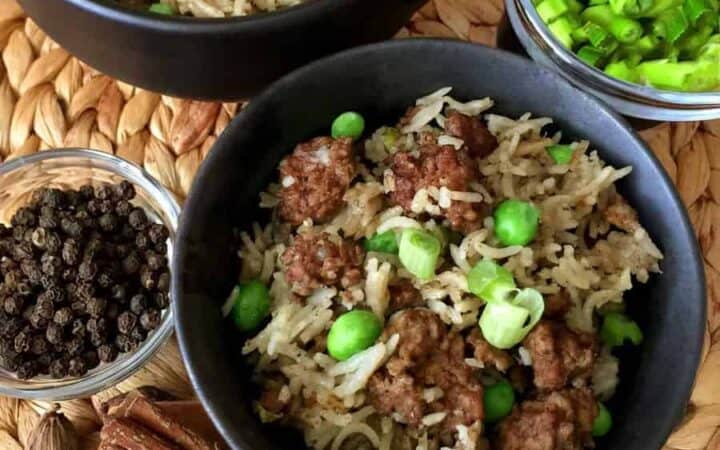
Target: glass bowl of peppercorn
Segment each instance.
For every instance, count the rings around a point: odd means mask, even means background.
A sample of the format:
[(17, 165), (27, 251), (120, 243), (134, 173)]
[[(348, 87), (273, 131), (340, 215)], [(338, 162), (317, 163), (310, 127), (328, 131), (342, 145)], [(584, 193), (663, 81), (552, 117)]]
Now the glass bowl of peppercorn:
[(41, 152), (0, 164), (0, 394), (18, 397), (62, 400), (87, 396), (113, 385), (130, 376), (148, 360), (172, 332), (169, 261), (172, 256), (174, 236), (180, 209), (173, 195), (139, 166), (106, 153), (82, 149), (69, 149)]

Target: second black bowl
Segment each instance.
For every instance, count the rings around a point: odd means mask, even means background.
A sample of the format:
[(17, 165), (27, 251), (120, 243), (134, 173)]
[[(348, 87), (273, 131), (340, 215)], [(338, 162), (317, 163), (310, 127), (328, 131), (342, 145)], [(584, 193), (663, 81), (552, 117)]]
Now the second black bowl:
[(410, 17), (423, 0), (316, 0), (278, 12), (228, 19), (202, 19), (182, 17), (168, 17), (125, 9), (110, 0), (19, 0), (25, 10), (52, 38), (79, 58), (105, 74), (143, 88), (180, 97), (226, 100), (248, 98), (271, 82), (295, 68), (328, 54), (354, 46), (390, 38)]
[(705, 319), (705, 290), (703, 270), (696, 243), (684, 209), (663, 168), (623, 120), (599, 102), (573, 88), (561, 78), (515, 55), (478, 46), (447, 41), (407, 40), (356, 49), (322, 60), (285, 77), (260, 96), (228, 127), (200, 171), (182, 216), (174, 268), (176, 325), (183, 354), (196, 390), (220, 430), (235, 449), (303, 449), (297, 436), (262, 426), (251, 411), (251, 382), (239, 356), (242, 340), (223, 320), (219, 309), (239, 275), (233, 237), (233, 228), (247, 229), (254, 220), (259, 220), (258, 195), (277, 175), (277, 164), (299, 142), (326, 132), (334, 116), (345, 110), (358, 110), (373, 123), (391, 123), (417, 98), (444, 86), (454, 86), (453, 97), (464, 100), (490, 96), (497, 102), (493, 112), (516, 117), (526, 112), (554, 118), (566, 139), (588, 138), (604, 160), (615, 166), (633, 166), (632, 174), (618, 183), (618, 189), (639, 212), (642, 223), (663, 252), (662, 273), (631, 292), (634, 318), (640, 322), (646, 337), (640, 349), (621, 362), (621, 384), (611, 406), (616, 422), (611, 434), (597, 445), (602, 450), (656, 450), (661, 447), (676, 421), (681, 419), (693, 382), (701, 350)]

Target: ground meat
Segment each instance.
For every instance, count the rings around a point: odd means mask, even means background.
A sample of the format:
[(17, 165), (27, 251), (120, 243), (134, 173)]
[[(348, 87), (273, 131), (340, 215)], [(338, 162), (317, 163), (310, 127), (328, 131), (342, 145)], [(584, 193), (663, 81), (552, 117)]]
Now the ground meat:
[(596, 342), (592, 335), (573, 332), (562, 323), (549, 320), (542, 320), (524, 340), (523, 344), (529, 351), (531, 356), (534, 376), (534, 384), (541, 390), (552, 390), (563, 389), (570, 381), (575, 385), (584, 383), (591, 374), (596, 354)]
[(544, 297), (545, 304), (543, 316), (548, 318), (561, 319), (568, 313), (572, 305), (570, 296), (568, 290), (562, 289), (561, 291), (555, 294), (549, 295)]
[[(390, 198), (392, 202), (403, 207), (406, 212), (411, 212), (412, 200), (419, 189), (430, 187), (445, 187), (454, 191), (470, 191), (470, 182), (479, 180), (479, 173), (474, 160), (470, 158), (465, 150), (456, 150), (451, 146), (426, 145), (420, 148), (419, 156), (415, 157), (410, 152), (398, 152), (393, 155), (390, 161), (391, 172), (386, 175), (393, 178), (389, 185), (394, 185), (394, 190), (390, 192)], [(476, 204), (465, 202), (453, 201), (450, 207), (443, 211), (453, 229), (467, 233), (479, 228), (482, 223), (483, 215)]]
[(308, 295), (315, 289), (322, 286), (330, 286), (349, 287), (359, 282), (363, 277), (362, 265), (364, 254), (362, 248), (351, 241), (324, 233), (310, 233), (297, 236), (282, 256), (282, 261), (285, 266), (286, 279), (291, 285), (294, 292), (300, 295)]
[(280, 400), (279, 390), (275, 389), (265, 389), (261, 394), (259, 401), (260, 406), (267, 411), (277, 414), (282, 413), (287, 407), (289, 403)]
[(616, 201), (603, 211), (603, 215), (607, 221), (607, 222), (624, 231), (632, 233), (640, 226), (637, 213), (625, 200), (620, 197), (617, 197)]
[[(394, 356), (372, 376), (368, 385), (368, 397), (371, 404), (382, 414), (392, 415), (396, 413), (412, 427), (420, 426), (422, 417), (433, 412), (447, 412), (442, 426), (448, 431), (454, 432), (458, 424), (468, 425), (483, 419), (483, 389), (471, 368), (465, 362), (465, 342), (461, 335), (454, 332), (448, 332), (447, 327), (436, 314), (426, 309), (414, 308), (397, 313), (389, 322), (384, 332), (386, 339), (396, 333), (400, 335), (399, 345)], [(438, 387), (444, 391), (443, 397), (429, 403), (422, 398), (423, 390), (430, 387)]]
[(478, 118), (465, 115), (455, 111), (450, 111), (444, 124), (445, 131), (450, 135), (462, 139), (467, 147), (469, 155), (474, 158), (483, 158), (489, 155), (497, 148), (498, 144), (497, 140), (490, 132), (484, 123)]
[(473, 358), (481, 362), (487, 367), (494, 367), (502, 372), (507, 371), (513, 364), (513, 358), (506, 352), (494, 347), (487, 342), (482, 335), (479, 328), (475, 327), (468, 337), (467, 341), (473, 352)]
[(389, 286), (390, 301), (389, 302), (389, 311), (392, 313), (404, 309), (422, 306), (424, 302), (419, 291), (413, 286), (412, 282), (406, 279), (402, 279), (399, 283)]
[(581, 450), (584, 446), (592, 444), (591, 432), (593, 420), (597, 414), (597, 405), (590, 389), (581, 388), (553, 392), (534, 400), (529, 400), (516, 407), (512, 414), (500, 424), (497, 450)]
[(333, 139), (329, 137), (319, 137), (298, 145), (292, 155), (284, 159), (280, 165), (280, 182), (282, 187), (279, 193), (280, 200), (279, 213), (282, 219), (294, 225), (298, 225), (309, 218), (318, 223), (327, 222), (344, 203), (343, 197), (356, 173), (352, 149), (352, 142), (350, 138)]

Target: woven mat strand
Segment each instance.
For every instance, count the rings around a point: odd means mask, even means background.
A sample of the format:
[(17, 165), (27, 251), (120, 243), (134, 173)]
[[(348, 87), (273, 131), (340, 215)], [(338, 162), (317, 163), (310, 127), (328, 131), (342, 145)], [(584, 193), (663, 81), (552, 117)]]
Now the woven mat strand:
[[(197, 169), (219, 135), (241, 106), (236, 103), (212, 103), (178, 99), (158, 95), (112, 80), (72, 57), (44, 34), (32, 20), (27, 19), (15, 0), (0, 0), (0, 156), (2, 161), (58, 147), (89, 147), (112, 153), (142, 165), (182, 200), (187, 194)], [(719, 121), (671, 124), (663, 123), (640, 133), (654, 151), (677, 186), (686, 205), (703, 251), (708, 282), (709, 321), (705, 337), (704, 362), (699, 372), (687, 416), (663, 448), (669, 450), (720, 450), (720, 289), (720, 125)], [(398, 33), (398, 37), (435, 36), (461, 39), (496, 46), (498, 25), (503, 18), (502, 0), (431, 0), (415, 15), (410, 23)], [(61, 408), (83, 436), (83, 449), (97, 449), (100, 421), (93, 407), (107, 398), (146, 385), (159, 387), (182, 399), (191, 398), (193, 393), (174, 338), (137, 374), (120, 384), (91, 398), (61, 403)], [(0, 397), (0, 449), (22, 450), (41, 413), (51, 406), (46, 402), (32, 402)]]

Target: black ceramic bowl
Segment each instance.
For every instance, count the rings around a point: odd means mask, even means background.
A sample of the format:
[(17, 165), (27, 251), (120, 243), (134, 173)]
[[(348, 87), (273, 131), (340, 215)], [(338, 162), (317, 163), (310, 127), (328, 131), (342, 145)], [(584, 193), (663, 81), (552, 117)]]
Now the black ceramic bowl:
[(278, 12), (233, 19), (200, 19), (180, 17), (172, 18), (125, 9), (110, 0), (19, 0), (24, 9), (51, 37), (79, 58), (102, 72), (129, 83), (154, 91), (182, 97), (210, 99), (236, 99), (250, 97), (271, 82), (293, 69), (322, 56), (347, 48), (389, 38), (409, 19), (413, 11), (422, 4), (424, 0), (316, 0)]
[(662, 167), (622, 119), (557, 76), (518, 56), (474, 45), (439, 40), (407, 40), (359, 48), (323, 60), (288, 75), (260, 96), (228, 127), (200, 171), (182, 215), (174, 271), (176, 324), (182, 351), (196, 390), (219, 429), (231, 444), (237, 449), (304, 449), (298, 435), (262, 426), (251, 412), (251, 382), (239, 357), (242, 341), (221, 318), (220, 307), (237, 278), (238, 267), (233, 240), (233, 228), (246, 228), (258, 218), (258, 193), (277, 177), (276, 165), (299, 142), (327, 131), (334, 116), (345, 110), (359, 110), (375, 125), (385, 121), (393, 122), (418, 97), (444, 86), (454, 86), (453, 96), (464, 100), (490, 96), (496, 100), (495, 112), (516, 117), (525, 112), (552, 117), (567, 136), (588, 138), (609, 164), (634, 167), (631, 175), (619, 183), (619, 189), (638, 210), (643, 224), (664, 253), (663, 273), (631, 293), (632, 314), (644, 330), (645, 340), (639, 349), (622, 359), (621, 386), (611, 406), (616, 422), (611, 434), (599, 443), (600, 450), (658, 450), (685, 408), (699, 359), (705, 320), (704, 276), (698, 250), (684, 209)]

